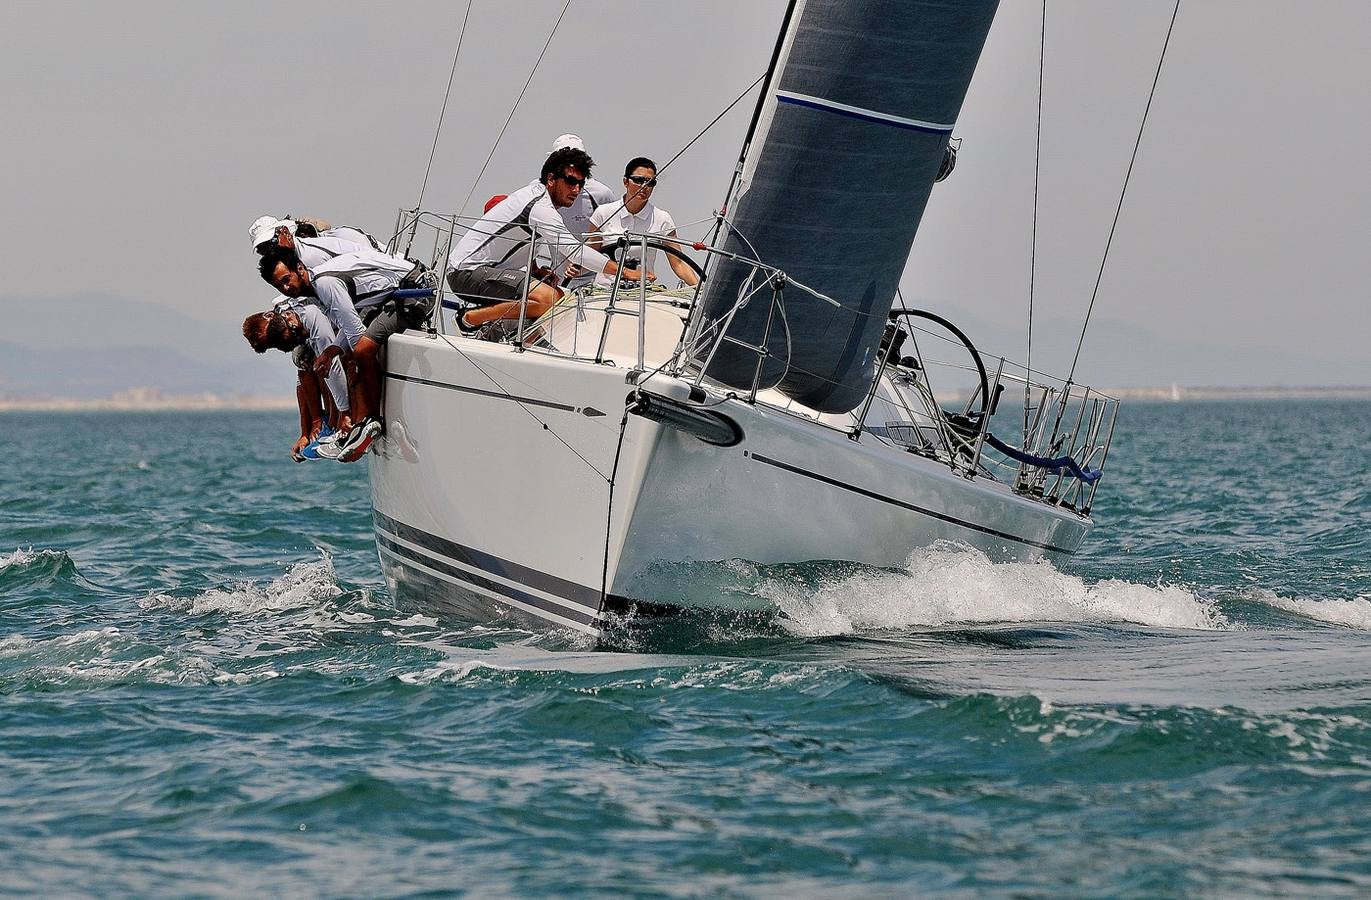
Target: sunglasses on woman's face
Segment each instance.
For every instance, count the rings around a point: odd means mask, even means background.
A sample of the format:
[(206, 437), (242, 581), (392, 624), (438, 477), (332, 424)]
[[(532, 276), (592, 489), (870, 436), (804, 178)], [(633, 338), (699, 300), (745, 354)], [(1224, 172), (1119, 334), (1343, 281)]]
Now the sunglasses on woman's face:
[(650, 177), (635, 175), (626, 176), (626, 180), (641, 186), (654, 187), (657, 185), (657, 179), (654, 177)]

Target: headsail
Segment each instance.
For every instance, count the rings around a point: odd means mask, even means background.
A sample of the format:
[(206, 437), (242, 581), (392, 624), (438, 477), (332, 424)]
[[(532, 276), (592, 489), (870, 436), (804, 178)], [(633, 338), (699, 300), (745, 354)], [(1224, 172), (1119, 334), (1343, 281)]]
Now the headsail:
[[(770, 358), (763, 367), (764, 383), (774, 380), (790, 363), (779, 389), (803, 404), (825, 412), (847, 412), (861, 403), (874, 379), (878, 344), (912, 242), (993, 18), (997, 0), (798, 0), (743, 177), (725, 249), (761, 260), (841, 304), (841, 309), (794, 288), (785, 293), (785, 322), (774, 321), (767, 340)], [(699, 314), (705, 322), (722, 319), (748, 289), (749, 266), (724, 260), (703, 292)], [(726, 342), (715, 355), (706, 374), (733, 387), (751, 387), (757, 364), (755, 353)], [(764, 288), (734, 318), (729, 335), (759, 345), (767, 328), (769, 292)]]

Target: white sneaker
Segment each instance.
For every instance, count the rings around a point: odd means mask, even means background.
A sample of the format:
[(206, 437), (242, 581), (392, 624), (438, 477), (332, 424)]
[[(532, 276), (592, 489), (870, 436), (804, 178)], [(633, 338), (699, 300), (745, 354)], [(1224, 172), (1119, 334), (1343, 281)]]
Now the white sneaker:
[(380, 435), (383, 429), (381, 422), (372, 417), (368, 417), (361, 422), (356, 424), (338, 446), (340, 452), (337, 458), (342, 462), (353, 462), (361, 458), (369, 448), (375, 438)]
[(337, 460), (341, 454), (341, 450), (336, 432), (332, 432), (327, 435), (319, 438), (314, 443), (314, 451), (320, 459)]

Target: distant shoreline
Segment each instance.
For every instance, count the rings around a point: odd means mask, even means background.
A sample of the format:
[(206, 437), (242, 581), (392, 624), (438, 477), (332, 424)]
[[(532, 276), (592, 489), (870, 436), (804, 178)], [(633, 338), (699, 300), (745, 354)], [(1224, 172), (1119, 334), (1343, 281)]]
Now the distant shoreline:
[[(142, 388), (117, 393), (106, 398), (0, 398), (0, 412), (126, 412), (295, 411), (296, 402), (293, 396), (222, 396), (211, 394), (187, 395), (165, 395), (153, 389)], [(1371, 400), (1371, 386), (1359, 387), (1308, 386), (1300, 387), (1226, 387), (1206, 386), (1190, 387), (1104, 388), (1096, 393), (1131, 402), (1257, 401), (1262, 400)]]

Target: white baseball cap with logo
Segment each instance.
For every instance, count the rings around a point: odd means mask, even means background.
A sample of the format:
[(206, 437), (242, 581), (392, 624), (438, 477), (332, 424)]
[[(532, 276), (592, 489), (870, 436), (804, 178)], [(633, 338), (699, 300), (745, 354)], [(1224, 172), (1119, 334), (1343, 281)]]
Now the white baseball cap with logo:
[(555, 152), (561, 149), (568, 148), (573, 148), (585, 152), (585, 146), (583, 141), (578, 135), (571, 133), (567, 133), (557, 137), (553, 144), (550, 152)]
[(254, 251), (263, 244), (273, 240), (279, 227), (286, 227), (291, 234), (295, 234), (296, 228), (295, 222), (288, 219), (281, 219), (271, 216), (261, 216), (250, 225), (250, 234)]

